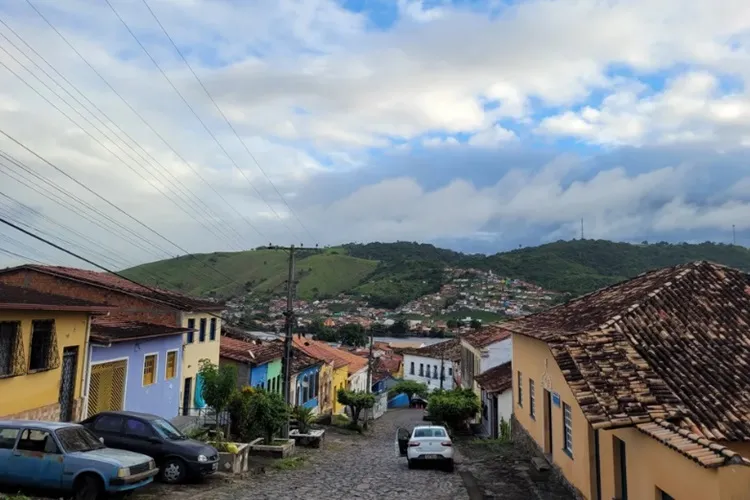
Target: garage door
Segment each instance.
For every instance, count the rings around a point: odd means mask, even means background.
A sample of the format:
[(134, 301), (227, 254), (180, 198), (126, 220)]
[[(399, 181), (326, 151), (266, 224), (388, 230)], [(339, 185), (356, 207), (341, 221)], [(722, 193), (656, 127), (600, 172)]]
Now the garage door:
[(90, 416), (103, 411), (116, 411), (123, 410), (124, 406), (124, 401), (125, 383), (127, 371), (127, 360), (123, 360), (93, 365), (91, 369), (91, 377), (89, 391), (88, 414)]

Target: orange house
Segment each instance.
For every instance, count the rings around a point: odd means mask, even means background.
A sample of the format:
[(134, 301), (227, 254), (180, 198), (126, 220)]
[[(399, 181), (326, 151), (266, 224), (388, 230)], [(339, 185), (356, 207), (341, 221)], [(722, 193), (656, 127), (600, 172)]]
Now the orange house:
[(541, 313), (503, 324), (513, 335), (513, 438), (531, 439), (546, 458), (585, 499), (661, 500), (670, 499), (723, 500), (750, 498), (750, 443), (750, 275), (704, 261), (654, 271), (584, 296)]

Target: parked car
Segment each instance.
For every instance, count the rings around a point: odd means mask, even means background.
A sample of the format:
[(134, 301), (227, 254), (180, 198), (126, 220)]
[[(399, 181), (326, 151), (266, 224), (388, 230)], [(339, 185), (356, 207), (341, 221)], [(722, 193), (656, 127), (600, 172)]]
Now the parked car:
[(133, 490), (150, 483), (158, 472), (154, 461), (151, 457), (138, 453), (105, 447), (92, 433), (78, 424), (20, 420), (0, 420), (0, 483), (5, 487), (48, 492), (68, 496), (72, 494), (76, 500), (96, 500), (106, 493), (121, 493)]
[(219, 455), (215, 448), (199, 441), (191, 439), (162, 417), (149, 414), (123, 411), (121, 412), (103, 412), (88, 418), (81, 423), (110, 447), (146, 454), (153, 458), (161, 471), (160, 479), (167, 483), (180, 483), (189, 478), (201, 478), (214, 473), (218, 470)]
[(448, 472), (453, 472), (454, 468), (454, 453), (452, 443), (447, 430), (445, 427), (432, 425), (428, 426), (416, 426), (413, 430), (408, 442), (407, 455), (408, 465), (410, 469), (415, 467), (415, 465), (425, 463), (434, 463), (442, 465)]

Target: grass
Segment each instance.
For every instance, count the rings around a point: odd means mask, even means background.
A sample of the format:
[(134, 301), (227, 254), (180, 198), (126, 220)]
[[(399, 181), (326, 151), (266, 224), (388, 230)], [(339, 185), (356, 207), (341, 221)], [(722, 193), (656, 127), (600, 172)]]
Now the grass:
[(275, 461), (272, 465), (273, 468), (279, 470), (292, 470), (301, 467), (307, 461), (308, 457), (300, 455), (295, 455), (297, 456), (292, 456), (283, 458)]

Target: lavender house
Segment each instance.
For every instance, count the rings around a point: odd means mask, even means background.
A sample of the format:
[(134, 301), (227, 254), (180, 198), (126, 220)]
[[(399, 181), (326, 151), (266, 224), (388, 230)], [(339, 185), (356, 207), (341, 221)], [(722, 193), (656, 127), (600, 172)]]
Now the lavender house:
[(84, 408), (86, 416), (105, 411), (127, 410), (154, 414), (168, 419), (177, 415), (180, 404), (180, 390), (183, 338), (186, 329), (148, 323), (130, 322), (105, 322), (92, 322), (88, 377), (86, 385)]

